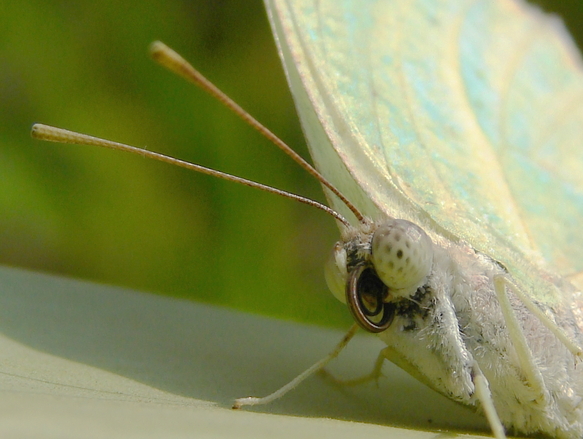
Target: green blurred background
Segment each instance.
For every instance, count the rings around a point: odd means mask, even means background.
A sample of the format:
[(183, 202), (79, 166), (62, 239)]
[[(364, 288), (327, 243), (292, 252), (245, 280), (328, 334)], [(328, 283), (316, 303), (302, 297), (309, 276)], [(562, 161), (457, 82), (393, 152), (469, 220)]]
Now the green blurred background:
[[(0, 263), (218, 304), (289, 319), (336, 326), (351, 323), (347, 311), (327, 292), (322, 273), (323, 263), (338, 235), (334, 221), (323, 213), (285, 199), (127, 154), (94, 148), (50, 144), (32, 140), (28, 132), (33, 122), (42, 122), (140, 146), (239, 175), (324, 201), (318, 184), (272, 146), (207, 95), (154, 64), (147, 56), (147, 46), (158, 38), (177, 50), (242, 106), (304, 156), (308, 154), (260, 0), (143, 0), (139, 2), (103, 1), (26, 0), (0, 3)], [(578, 40), (582, 41), (583, 1), (537, 1), (564, 16)]]

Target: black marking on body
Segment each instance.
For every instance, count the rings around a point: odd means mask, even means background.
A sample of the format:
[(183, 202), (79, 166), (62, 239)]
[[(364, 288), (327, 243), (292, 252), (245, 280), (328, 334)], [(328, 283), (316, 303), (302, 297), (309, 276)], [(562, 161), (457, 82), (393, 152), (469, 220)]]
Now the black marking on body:
[(354, 240), (345, 243), (345, 248), (347, 256), (347, 271), (349, 272), (353, 270), (357, 265), (363, 264), (368, 265), (372, 267), (370, 260), (372, 254), (370, 242), (365, 242)]
[(413, 296), (409, 298), (402, 298), (398, 301), (395, 302), (395, 318), (400, 319), (403, 331), (413, 331), (417, 329), (420, 321), (424, 321), (429, 317), (434, 306), (434, 301), (432, 297), (432, 291), (428, 284), (417, 289)]

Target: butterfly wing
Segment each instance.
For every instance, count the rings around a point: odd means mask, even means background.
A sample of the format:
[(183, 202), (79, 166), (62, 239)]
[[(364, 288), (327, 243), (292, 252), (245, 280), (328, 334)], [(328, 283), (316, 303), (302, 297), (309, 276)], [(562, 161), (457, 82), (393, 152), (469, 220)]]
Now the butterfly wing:
[[(461, 239), (503, 264), (536, 299), (552, 304), (562, 297), (552, 285), (562, 285), (546, 268), (562, 276), (583, 270), (583, 236), (578, 232), (583, 213), (583, 154), (580, 145), (583, 134), (583, 77), (580, 57), (561, 22), (519, 1), (418, 0), (410, 1), (266, 0), (268, 11), (314, 162), (323, 174), (369, 217), (389, 216), (408, 219), (424, 227), (429, 233), (455, 240)], [(333, 207), (346, 214), (346, 209), (331, 196)]]

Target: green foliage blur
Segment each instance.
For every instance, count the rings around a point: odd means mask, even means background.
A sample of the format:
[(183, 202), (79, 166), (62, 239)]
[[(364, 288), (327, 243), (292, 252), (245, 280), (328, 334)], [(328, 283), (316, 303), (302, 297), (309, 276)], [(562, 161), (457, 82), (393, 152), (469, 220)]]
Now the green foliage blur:
[[(308, 156), (261, 0), (145, 0), (138, 2), (111, 1), (28, 0), (24, 2), (1, 2), (0, 16), (0, 263), (238, 308), (277, 317), (337, 326), (351, 323), (347, 311), (327, 292), (322, 273), (323, 264), (337, 236), (336, 224), (323, 213), (285, 199), (134, 156), (95, 148), (43, 143), (29, 138), (31, 124), (40, 122), (140, 146), (279, 187), (323, 201), (320, 187), (290, 160), (207, 95), (153, 63), (147, 56), (147, 45), (158, 39), (177, 50), (242, 106), (303, 155)], [(545, 8), (572, 8), (562, 11), (574, 30), (580, 29), (582, 9), (579, 0), (546, 3)]]
[(139, 2), (40, 1), (4, 2), (0, 8), (0, 171), (2, 187), (0, 194), (0, 259), (2, 263), (217, 304), (280, 317), (329, 324), (349, 324), (341, 305), (327, 292), (321, 266), (337, 236), (336, 223), (321, 212), (269, 194), (127, 154), (79, 146), (50, 144), (29, 138), (31, 124), (41, 122), (144, 147), (323, 200), (319, 185), (276, 149), (209, 96), (150, 61), (147, 51), (150, 42), (159, 39), (177, 50), (258, 119), (308, 157), (306, 149), (261, 2), (148, 0)]

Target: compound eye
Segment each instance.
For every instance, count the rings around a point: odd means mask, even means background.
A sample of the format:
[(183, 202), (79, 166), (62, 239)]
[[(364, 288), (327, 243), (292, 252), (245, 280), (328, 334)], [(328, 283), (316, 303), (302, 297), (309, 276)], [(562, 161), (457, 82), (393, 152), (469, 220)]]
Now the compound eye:
[(431, 239), (420, 227), (415, 224), (405, 220), (396, 219), (379, 226), (372, 237), (372, 261), (378, 276), (389, 289), (391, 296), (411, 296), (419, 287), (423, 285), (432, 268), (434, 251)]
[(335, 297), (342, 302), (346, 303), (345, 289), (348, 278), (347, 267), (347, 254), (341, 242), (335, 244), (332, 252), (325, 265), (325, 277), (328, 287)]

